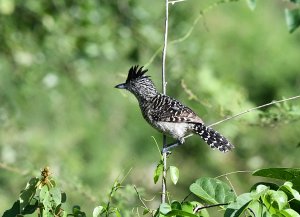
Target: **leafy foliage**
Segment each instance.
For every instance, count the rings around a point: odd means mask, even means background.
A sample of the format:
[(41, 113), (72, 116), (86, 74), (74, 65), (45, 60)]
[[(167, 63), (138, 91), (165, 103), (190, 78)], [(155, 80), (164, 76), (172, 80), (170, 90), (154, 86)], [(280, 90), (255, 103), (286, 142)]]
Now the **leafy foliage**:
[(194, 183), (190, 186), (190, 191), (202, 199), (202, 200), (211, 204), (220, 204), (229, 203), (235, 200), (235, 195), (232, 189), (225, 183), (217, 179), (207, 178), (200, 178)]
[[(162, 6), (160, 1), (150, 2), (133, 0), (120, 2), (87, 0), (79, 2), (69, 1), (26, 1), (0, 0), (1, 35), (0, 54), (0, 139), (1, 167), (8, 169), (0, 173), (1, 186), (0, 211), (10, 205), (16, 188), (23, 181), (19, 176), (36, 169), (31, 165), (40, 165), (50, 161), (60, 172), (60, 176), (67, 184), (63, 187), (70, 191), (77, 190), (68, 195), (68, 200), (77, 201), (82, 207), (65, 204), (66, 194), (59, 192), (55, 181), (48, 187), (40, 188), (35, 186), (42, 178), (32, 178), (11, 208), (5, 212), (7, 216), (26, 215), (41, 210), (45, 213), (65, 214), (68, 207), (72, 216), (85, 216), (81, 208), (92, 210), (95, 201), (85, 195), (99, 198), (108, 187), (112, 173), (122, 170), (135, 159), (136, 170), (130, 181), (148, 186), (149, 181), (144, 174), (145, 168), (152, 168), (154, 152), (149, 137), (155, 132), (140, 129), (145, 127), (143, 120), (138, 118), (135, 101), (126, 95), (119, 96), (111, 88), (123, 78), (129, 65), (148, 62), (161, 44), (161, 35)], [(286, 9), (285, 13), (288, 30), (294, 34), (287, 35), (281, 22), (282, 2), (247, 0), (248, 5), (254, 12), (245, 7), (245, 1), (214, 1), (227, 3), (236, 2), (218, 7), (211, 1), (189, 1), (171, 8), (169, 55), (168, 93), (195, 108), (208, 123), (263, 103), (299, 92), (299, 36), (297, 31), (299, 24), (299, 0), (290, 0), (294, 9)], [(298, 127), (300, 108), (296, 103), (287, 103), (244, 117), (233, 124), (223, 125), (221, 130), (231, 137), (238, 146), (232, 163), (230, 154), (220, 160), (218, 154), (208, 151), (205, 145), (196, 146), (200, 141), (191, 139), (176, 156), (182, 160), (179, 183), (179, 169), (169, 166), (170, 179), (176, 186), (176, 194), (182, 194), (199, 173), (205, 171), (205, 176), (214, 176), (222, 171), (257, 169), (267, 165), (297, 166), (299, 151)], [(268, 187), (269, 193), (259, 197), (251, 206), (260, 208), (268, 214), (264, 201), (274, 208), (273, 212), (286, 216), (295, 216), (298, 194), (300, 187), (299, 176), (291, 179), (288, 171), (268, 171), (269, 176), (288, 182), (282, 185), (259, 183)], [(98, 203), (93, 215), (125, 215), (122, 208), (127, 198), (119, 195), (120, 181), (112, 185), (111, 203)], [(193, 209), (198, 208), (203, 216), (208, 216), (207, 209), (199, 208), (207, 206), (194, 201), (173, 201), (168, 203), (171, 208), (166, 215), (195, 215)], [(251, 196), (252, 191), (256, 191), (257, 186), (240, 199), (241, 194), (236, 197), (237, 204), (229, 203), (236, 215), (245, 211), (251, 216), (250, 202), (255, 200)], [(197, 200), (209, 199), (216, 204), (213, 192), (199, 184), (201, 191)], [(159, 70), (158, 56), (154, 56), (154, 60), (149, 68), (156, 82)], [(240, 176), (238, 189), (246, 189), (252, 181)], [(284, 202), (279, 211), (277, 197), (285, 198), (282, 192), (288, 196), (288, 205)], [(158, 164), (154, 181), (158, 182), (163, 167)], [(201, 18), (199, 11), (206, 8), (215, 9)], [(143, 206), (144, 214), (153, 215), (153, 210)], [(179, 79), (184, 79), (187, 88), (179, 85)], [(153, 195), (158, 191), (154, 188), (148, 187)], [(13, 165), (21, 169), (9, 169)], [(126, 216), (132, 216), (131, 209)], [(122, 103), (130, 101), (125, 107)], [(292, 208), (283, 208), (284, 204)], [(154, 205), (159, 199), (155, 197)]]
[[(50, 172), (48, 166), (43, 170), (40, 178), (36, 177), (29, 180), (24, 190), (21, 191), (19, 198), (14, 204), (11, 209), (4, 212), (3, 217), (23, 216), (29, 214), (36, 212), (40, 213), (40, 216), (66, 216), (66, 212), (61, 208), (62, 204), (66, 202), (66, 194), (60, 191), (55, 182), (50, 175)], [(73, 216), (79, 217), (80, 216), (85, 216), (83, 212), (80, 212), (80, 207), (73, 209)]]

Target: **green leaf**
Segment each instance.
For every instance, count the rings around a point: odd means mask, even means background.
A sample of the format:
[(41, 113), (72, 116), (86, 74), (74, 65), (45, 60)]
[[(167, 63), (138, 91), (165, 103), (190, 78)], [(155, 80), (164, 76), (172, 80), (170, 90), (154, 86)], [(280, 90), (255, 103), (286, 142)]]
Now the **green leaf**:
[(288, 198), (286, 194), (282, 191), (278, 190), (279, 191), (269, 190), (262, 198), (263, 201), (266, 207), (270, 208), (270, 212), (273, 214), (277, 213), (276, 212), (281, 210), (287, 207), (288, 205)]
[[(182, 205), (182, 210), (188, 212), (193, 213), (195, 207), (203, 207), (204, 205), (198, 202), (194, 201), (190, 202), (184, 202)], [(202, 217), (209, 217), (209, 214), (206, 208), (205, 208), (198, 210), (197, 214), (201, 216)]]
[(300, 217), (300, 216), (297, 212), (292, 209), (285, 209), (284, 211), (283, 209), (280, 213), (286, 217)]
[(182, 208), (181, 203), (175, 200), (176, 201), (172, 201), (171, 205), (171, 209), (174, 210), (174, 209), (178, 210), (182, 210)]
[(299, 201), (300, 201), (300, 195), (298, 191), (292, 188), (293, 186), (294, 185), (290, 182), (286, 182), (283, 184), (284, 185), (280, 187), (280, 190), (282, 190), (286, 192), (289, 192), (294, 198), (295, 199)]
[[(276, 184), (268, 182), (259, 182), (257, 183), (256, 183), (252, 186), (250, 190), (251, 192), (254, 191), (256, 192), (260, 189), (257, 189), (257, 186), (262, 185), (260, 186), (264, 186), (268, 188), (269, 189), (274, 190), (278, 190), (279, 188), (280, 187)], [(261, 187), (263, 188), (265, 187)]]
[(252, 175), (257, 176), (279, 179), (289, 181), (299, 176), (300, 176), (300, 169), (298, 168), (263, 168), (265, 169), (261, 169), (254, 171)]
[(102, 211), (103, 210), (103, 206), (96, 206), (98, 207), (94, 208), (93, 213), (93, 217), (98, 217)]
[(178, 168), (174, 166), (170, 166), (170, 173), (171, 179), (174, 185), (176, 185), (178, 181), (179, 177), (179, 170)]
[(259, 200), (255, 200), (251, 202), (250, 203), (247, 208), (251, 210), (251, 213), (255, 214), (252, 216), (263, 217), (271, 217), (271, 215), (268, 211), (265, 205)]
[(154, 178), (153, 176), (154, 180), (155, 185), (156, 184), (159, 178), (163, 171), (163, 161), (161, 160), (158, 164), (154, 173)]
[(122, 217), (118, 209), (115, 209), (114, 212), (116, 216), (117, 217)]
[(225, 183), (217, 179), (204, 177), (199, 179), (194, 183), (190, 186), (190, 191), (199, 197), (203, 200), (211, 204), (228, 203), (234, 201), (236, 197), (234, 193), (230, 187)]
[(300, 0), (290, 0), (291, 2), (300, 4)]
[(10, 209), (5, 211), (2, 216), (3, 217), (7, 217), (18, 216), (16, 215), (20, 214), (20, 204), (19, 200), (17, 200)]
[(198, 216), (192, 213), (186, 212), (187, 211), (177, 210), (172, 210), (166, 214), (164, 215), (168, 217), (178, 216), (193, 217), (198, 217)]
[(61, 205), (62, 197), (61, 192), (58, 188), (54, 187), (55, 188), (51, 188), (49, 192), (55, 205), (55, 207), (59, 205), (60, 203)]
[(269, 187), (262, 184), (260, 184), (256, 186), (256, 189), (251, 191), (251, 198), (254, 200), (259, 200), (261, 196), (265, 194), (270, 188)]
[(160, 206), (159, 210), (160, 212), (161, 213), (165, 215), (166, 214), (172, 210), (170, 205), (167, 203), (162, 203)]
[(144, 209), (143, 211), (143, 215), (145, 215), (149, 213), (150, 212), (149, 209)]
[(251, 193), (244, 193), (246, 194), (242, 194), (237, 197), (235, 202), (230, 203), (226, 209), (224, 216), (225, 217), (237, 217), (241, 215), (245, 210), (249, 204), (252, 200)]
[(62, 192), (61, 195), (61, 203), (65, 203), (67, 199), (66, 193), (64, 192)]
[(30, 180), (27, 184), (24, 190), (22, 191), (21, 192), (19, 197), (20, 205), (20, 211), (21, 213), (30, 202), (31, 200), (34, 196), (36, 192), (37, 186), (38, 181), (39, 183), (39, 178), (36, 177), (31, 179)]
[(286, 9), (285, 10), (285, 16), (288, 29), (291, 34), (293, 32), (299, 27), (300, 23), (300, 9), (298, 8), (294, 9), (290, 9), (292, 10)]
[(256, 0), (247, 0), (247, 4), (250, 9), (253, 10), (256, 8)]
[(39, 194), (39, 198), (41, 202), (43, 205), (43, 215), (47, 216), (47, 213), (51, 211), (52, 211), (53, 208), (55, 211), (55, 209), (58, 204), (54, 206), (53, 205), (52, 203), (53, 199), (50, 193), (49, 189), (47, 185), (44, 185), (41, 189)]
[(47, 197), (49, 196), (49, 190), (47, 186), (48, 185), (44, 185), (41, 189), (39, 195), (40, 200), (42, 201)]

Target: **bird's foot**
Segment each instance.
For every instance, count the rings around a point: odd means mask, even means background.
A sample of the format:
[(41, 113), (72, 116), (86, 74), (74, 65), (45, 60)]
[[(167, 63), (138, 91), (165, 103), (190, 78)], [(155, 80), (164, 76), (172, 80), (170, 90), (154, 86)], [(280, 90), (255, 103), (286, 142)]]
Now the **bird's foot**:
[(170, 156), (171, 152), (170, 150), (174, 148), (183, 144), (183, 142), (179, 140), (175, 142), (167, 145), (165, 147), (164, 146), (162, 150), (162, 154), (165, 153), (167, 153), (168, 156), (169, 154)]

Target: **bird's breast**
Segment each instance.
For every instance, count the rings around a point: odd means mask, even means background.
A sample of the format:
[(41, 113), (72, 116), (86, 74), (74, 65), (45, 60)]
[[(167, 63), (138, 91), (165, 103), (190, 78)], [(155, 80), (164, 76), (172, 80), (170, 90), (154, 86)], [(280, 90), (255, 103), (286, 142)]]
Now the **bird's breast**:
[(185, 122), (180, 123), (168, 122), (156, 122), (155, 127), (156, 128), (160, 131), (164, 133), (172, 136), (173, 138), (178, 139), (182, 138), (188, 133), (189, 129), (190, 128), (189, 123), (183, 123)]

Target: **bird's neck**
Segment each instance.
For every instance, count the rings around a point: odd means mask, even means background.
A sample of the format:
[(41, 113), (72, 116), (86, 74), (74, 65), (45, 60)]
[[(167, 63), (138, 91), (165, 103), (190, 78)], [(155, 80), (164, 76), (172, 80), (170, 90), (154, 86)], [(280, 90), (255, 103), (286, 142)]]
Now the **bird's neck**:
[(154, 88), (148, 88), (146, 89), (145, 89), (141, 91), (139, 91), (135, 93), (134, 94), (140, 103), (151, 101), (152, 99), (158, 95), (159, 95), (159, 92)]

